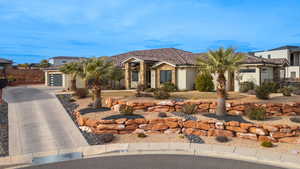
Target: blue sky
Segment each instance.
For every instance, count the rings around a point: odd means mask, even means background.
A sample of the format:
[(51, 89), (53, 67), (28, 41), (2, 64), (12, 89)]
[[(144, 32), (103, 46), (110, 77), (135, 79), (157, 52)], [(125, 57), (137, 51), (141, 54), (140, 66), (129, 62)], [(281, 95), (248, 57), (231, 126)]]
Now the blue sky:
[(171, 47), (182, 49), (194, 52), (203, 52), (221, 46), (232, 46), (241, 51), (252, 51), (272, 48), (282, 45), (300, 45), (300, 0), (294, 0), (84, 0), (0, 0), (0, 57), (12, 59), (17, 63), (30, 62), (38, 62), (43, 59), (53, 56), (108, 56), (132, 50)]

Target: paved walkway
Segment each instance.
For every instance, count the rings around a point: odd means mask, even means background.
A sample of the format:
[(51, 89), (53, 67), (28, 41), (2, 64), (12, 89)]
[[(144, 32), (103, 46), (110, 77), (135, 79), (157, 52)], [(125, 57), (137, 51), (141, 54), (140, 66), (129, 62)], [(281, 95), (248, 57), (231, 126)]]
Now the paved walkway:
[(7, 101), (9, 105), (9, 150), (10, 155), (18, 155), (32, 153), (49, 151), (61, 149), (75, 148), (81, 146), (87, 146), (87, 143), (65, 110), (56, 98), (53, 92), (59, 88), (50, 88), (39, 86), (23, 86), (19, 87), (10, 87), (5, 90), (4, 97)]

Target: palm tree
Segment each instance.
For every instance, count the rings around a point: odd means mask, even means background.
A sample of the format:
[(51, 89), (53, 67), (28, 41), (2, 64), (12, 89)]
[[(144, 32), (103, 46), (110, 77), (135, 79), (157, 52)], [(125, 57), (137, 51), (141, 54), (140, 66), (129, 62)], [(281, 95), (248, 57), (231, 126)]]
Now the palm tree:
[(85, 63), (84, 68), (84, 75), (89, 87), (92, 89), (93, 98), (94, 98), (93, 108), (101, 108), (102, 106), (101, 91), (101, 87), (106, 84), (107, 84), (111, 77), (112, 70), (114, 69), (113, 63), (108, 59), (104, 58), (91, 58)]
[(223, 49), (225, 48), (220, 48), (214, 51), (210, 50), (207, 54), (207, 57), (199, 57), (197, 60), (198, 65), (200, 66), (200, 70), (208, 71), (209, 72), (217, 75), (217, 88), (218, 102), (216, 111), (216, 115), (219, 116), (225, 116), (226, 114), (226, 80), (225, 73), (228, 72), (233, 72), (239, 68), (240, 62), (244, 60), (245, 56), (244, 54), (235, 52), (235, 49), (231, 48)]
[(50, 67), (50, 62), (49, 64), (48, 60), (45, 59), (43, 60), (39, 63), (39, 67), (42, 68), (46, 68)]
[(62, 72), (66, 74), (72, 75), (71, 76), (71, 89), (72, 91), (76, 91), (77, 87), (76, 86), (76, 80), (78, 76), (83, 76), (83, 64), (79, 62), (73, 62), (66, 64), (61, 67), (60, 70)]

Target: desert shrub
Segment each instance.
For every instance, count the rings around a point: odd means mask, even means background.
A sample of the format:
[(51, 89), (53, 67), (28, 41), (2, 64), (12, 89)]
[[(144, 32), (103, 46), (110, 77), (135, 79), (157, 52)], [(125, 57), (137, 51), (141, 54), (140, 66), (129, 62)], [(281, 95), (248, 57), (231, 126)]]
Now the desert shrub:
[(273, 143), (269, 141), (265, 141), (261, 143), (261, 146), (264, 147), (268, 148), (273, 147)]
[(197, 113), (198, 105), (194, 104), (184, 104), (182, 107), (182, 109), (183, 113), (188, 114), (193, 114)]
[(181, 133), (178, 137), (181, 139), (184, 139), (186, 137), (182, 134)]
[(144, 138), (148, 136), (144, 133), (139, 133), (138, 132), (137, 137), (142, 138)]
[(284, 95), (282, 96), (291, 96), (291, 95), (293, 91), (293, 87), (288, 86), (284, 86), (286, 87), (282, 87), (281, 89), (277, 90)]
[(214, 91), (214, 87), (213, 78), (209, 73), (204, 72), (202, 73), (201, 73), (197, 75), (195, 84), (196, 90), (200, 91), (201, 92), (210, 92)]
[(295, 95), (300, 95), (300, 89), (295, 89), (295, 91), (294, 89), (292, 93)]
[(147, 92), (153, 92), (157, 89), (153, 88), (148, 88), (143, 91)]
[(161, 89), (158, 89), (154, 91), (154, 98), (157, 99), (168, 99), (170, 96), (169, 92), (166, 91)]
[(175, 86), (176, 85), (171, 82), (165, 82), (167, 83), (163, 83), (161, 89), (166, 91), (169, 92), (173, 92), (177, 91), (177, 87)]
[(229, 141), (228, 137), (224, 136), (218, 136), (214, 139), (217, 141), (222, 143), (229, 142)]
[(125, 115), (133, 115), (133, 107), (128, 105), (122, 104), (124, 105), (120, 105), (119, 112), (120, 110), (120, 114)]
[(257, 98), (265, 100), (269, 99), (269, 94), (270, 96), (271, 91), (268, 85), (266, 84), (262, 84), (261, 86), (257, 86), (255, 90), (256, 96)]
[(277, 93), (279, 88), (280, 88), (280, 87), (279, 83), (273, 82), (265, 82), (261, 85), (266, 86), (266, 88), (268, 88), (270, 93)]
[(247, 115), (249, 119), (254, 120), (265, 120), (266, 118), (266, 112), (265, 108), (261, 107), (250, 107), (250, 108), (246, 110), (246, 115)]
[(138, 84), (137, 86), (136, 93), (137, 91), (136, 96), (137, 97), (142, 97), (142, 96), (141, 92), (145, 90), (146, 88), (146, 86), (142, 84)]
[(89, 90), (85, 88), (77, 88), (75, 92), (75, 95), (79, 98), (84, 98), (88, 96), (89, 92)]
[(300, 117), (291, 117), (290, 120), (291, 121), (295, 123), (300, 123)]
[(162, 118), (168, 117), (166, 116), (168, 115), (164, 112), (159, 112), (158, 116)]
[(255, 84), (251, 81), (247, 81), (245, 82), (241, 82), (240, 85), (240, 89), (239, 89), (241, 93), (245, 93), (249, 91), (249, 90), (253, 90), (255, 88)]

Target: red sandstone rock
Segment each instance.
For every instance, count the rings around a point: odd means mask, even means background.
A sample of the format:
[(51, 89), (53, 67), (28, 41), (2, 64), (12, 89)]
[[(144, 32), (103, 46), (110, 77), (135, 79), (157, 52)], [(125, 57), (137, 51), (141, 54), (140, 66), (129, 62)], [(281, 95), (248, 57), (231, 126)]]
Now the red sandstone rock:
[(124, 124), (127, 120), (127, 118), (123, 118), (115, 120), (115, 123), (120, 124)]
[(231, 115), (242, 115), (245, 113), (243, 111), (235, 110), (232, 110), (228, 111), (228, 114)]
[(271, 125), (268, 125), (264, 124), (263, 127), (264, 129), (270, 132), (274, 132), (279, 131), (279, 128), (275, 126)]
[(85, 125), (89, 127), (97, 127), (97, 126), (99, 122), (99, 121), (91, 119), (89, 119), (85, 121)]
[(166, 124), (162, 123), (155, 123), (157, 124), (153, 124), (152, 128), (150, 129), (156, 131), (160, 131), (165, 130), (169, 128)]
[(226, 128), (224, 126), (224, 122), (216, 122), (215, 124), (215, 128), (218, 129), (224, 130), (222, 129)]
[(238, 133), (240, 132), (236, 133), (236, 136), (240, 138), (254, 140), (256, 141), (257, 139), (257, 135), (252, 133)]
[(149, 122), (145, 119), (143, 118), (137, 118), (139, 119), (134, 119), (134, 122), (138, 124), (145, 124)]
[(98, 120), (98, 123), (101, 124), (114, 124), (116, 122), (113, 120)]
[(236, 132), (247, 133), (248, 131), (247, 130), (240, 127), (228, 126), (226, 126), (226, 130), (235, 131)]
[(136, 124), (132, 124), (130, 125), (126, 125), (125, 128), (127, 130), (134, 130), (138, 128), (139, 126)]
[(267, 135), (269, 133), (267, 131), (262, 128), (251, 127), (250, 129), (249, 127), (249, 131), (252, 133), (257, 134), (263, 136)]
[(229, 121), (231, 122), (226, 122), (225, 125), (230, 126), (239, 127), (240, 125), (241, 124), (237, 121)]
[(248, 123), (240, 123), (240, 127), (244, 129), (249, 129), (249, 128), (254, 126), (254, 124)]
[(98, 134), (118, 134), (118, 130), (101, 130), (97, 129), (93, 131), (93, 133)]
[(259, 136), (258, 139), (260, 142), (266, 142), (264, 141), (273, 142), (278, 142), (278, 140), (269, 136)]
[(164, 134), (167, 134), (178, 133), (176, 134), (180, 133), (180, 129), (176, 128), (172, 128), (174, 129), (168, 129), (164, 131)]
[(129, 119), (124, 123), (127, 125), (136, 124), (135, 120), (133, 119)]
[(151, 124), (158, 123), (164, 123), (166, 121), (163, 119), (153, 119), (149, 120), (150, 125)]
[(201, 104), (198, 106), (200, 110), (201, 109), (205, 109), (205, 110), (209, 109), (210, 105), (211, 104), (205, 103), (207, 104)]
[(287, 137), (279, 139), (279, 142), (284, 143), (299, 144), (300, 144), (300, 137)]
[(208, 132), (204, 130), (195, 130), (191, 133), (198, 136), (207, 136), (208, 134)]
[(178, 123), (176, 122), (170, 121), (166, 121), (165, 124), (170, 128), (177, 128), (178, 127)]
[(231, 131), (225, 130), (211, 129), (208, 131), (208, 136), (224, 136), (233, 137), (234, 135), (235, 134)]
[(196, 125), (195, 129), (196, 128), (206, 130), (212, 129), (212, 128), (209, 124), (201, 122), (197, 122)]
[(125, 125), (119, 124), (100, 124), (96, 127), (100, 130), (106, 129), (111, 130), (121, 130), (125, 128)]
[(295, 135), (294, 131), (293, 133), (289, 133), (277, 132), (272, 132), (271, 131), (270, 136), (277, 139), (286, 137), (290, 137), (295, 136)]
[(183, 126), (187, 128), (196, 128), (197, 126), (197, 122), (195, 121), (190, 120), (188, 121), (183, 122)]

